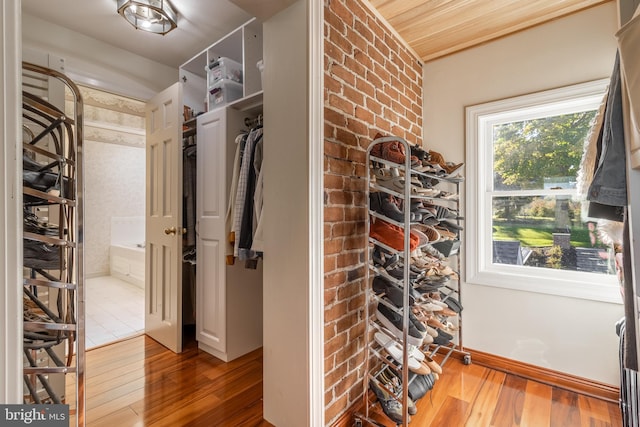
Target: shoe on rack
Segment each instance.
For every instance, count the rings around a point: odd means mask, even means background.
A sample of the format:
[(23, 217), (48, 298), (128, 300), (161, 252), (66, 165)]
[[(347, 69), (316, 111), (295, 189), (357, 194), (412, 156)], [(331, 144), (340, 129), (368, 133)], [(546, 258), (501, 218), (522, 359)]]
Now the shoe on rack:
[[(376, 312), (377, 320), (396, 337), (401, 340), (403, 335), (402, 331), (403, 323), (403, 319), (401, 315), (385, 305), (379, 302)], [(407, 344), (419, 347), (423, 344), (424, 339), (427, 334), (426, 327), (411, 313), (409, 313), (409, 326)]]
[(427, 375), (416, 375), (412, 378), (410, 378), (408, 389), (408, 395), (414, 402), (418, 400), (424, 396), (428, 392), (433, 389), (435, 382), (434, 374), (432, 373)]
[(438, 333), (438, 336), (434, 338), (434, 344), (441, 345), (447, 345), (453, 339), (453, 335), (447, 333), (441, 330), (442, 329), (437, 329)]
[[(402, 365), (403, 361), (403, 346), (388, 335), (382, 332), (375, 332), (374, 337), (375, 341), (386, 351), (398, 365)], [(409, 350), (408, 361), (408, 366), (409, 370), (415, 373), (425, 375), (431, 373), (430, 368), (415, 357), (413, 352), (408, 349), (415, 348), (410, 346), (407, 349)], [(418, 351), (417, 353), (420, 353), (420, 356), (425, 356)]]
[(381, 406), (384, 413), (395, 423), (400, 424), (403, 422), (403, 408), (401, 402), (377, 384), (375, 380), (371, 379), (369, 383), (369, 386), (376, 396)]
[(456, 164), (452, 162), (447, 162), (441, 154), (432, 150), (429, 150), (429, 159), (431, 163), (437, 164), (441, 167), (446, 171), (448, 175), (452, 174), (462, 167), (465, 164), (463, 163)]
[[(400, 375), (395, 372), (390, 366), (386, 366), (380, 373), (377, 377), (378, 381), (389, 389), (397, 396), (399, 401), (401, 401), (402, 391), (402, 381)], [(417, 412), (417, 408), (415, 404), (412, 399), (408, 397), (407, 407), (409, 415), (415, 415)]]
[[(403, 306), (403, 296), (404, 298), (403, 290), (389, 281), (389, 280), (382, 276), (380, 275), (373, 278), (372, 287), (373, 291), (377, 294), (386, 296), (389, 301), (399, 308)], [(409, 304), (411, 305), (415, 304), (415, 300), (413, 296), (409, 295)]]

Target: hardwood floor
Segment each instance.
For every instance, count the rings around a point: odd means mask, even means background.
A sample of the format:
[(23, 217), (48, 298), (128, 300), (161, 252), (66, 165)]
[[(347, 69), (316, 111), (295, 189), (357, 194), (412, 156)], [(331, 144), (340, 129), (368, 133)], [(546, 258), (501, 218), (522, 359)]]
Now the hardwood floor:
[[(444, 372), (431, 392), (417, 402), (418, 413), (411, 417), (411, 425), (423, 427), (433, 426), (504, 427), (520, 426), (535, 427), (579, 427), (583, 426), (600, 427), (622, 427), (621, 413), (617, 404), (579, 394), (473, 364), (466, 366), (458, 359), (450, 359), (444, 367)], [(386, 426), (396, 426), (381, 411), (380, 406), (376, 404), (371, 417)]]
[[(175, 354), (146, 336), (140, 336), (93, 350), (87, 351), (86, 418), (88, 427), (193, 426), (214, 427), (242, 427), (271, 426), (263, 417), (262, 392), (262, 349), (258, 350), (229, 363), (225, 363), (197, 349), (192, 338), (182, 354)], [(445, 366), (445, 371), (431, 392), (418, 402), (418, 413), (412, 417), (411, 426), (482, 427), (490, 426), (571, 427), (575, 426), (612, 427), (622, 426), (620, 412), (616, 404), (588, 397), (476, 365), (465, 366), (458, 360), (450, 359)], [(386, 426), (395, 426), (381, 411), (378, 404), (372, 412), (373, 417)]]
[(262, 350), (260, 349), (231, 362), (225, 363), (204, 352), (198, 350), (193, 339), (182, 354), (174, 354), (147, 336), (140, 336), (135, 338), (87, 351), (86, 410), (87, 427), (186, 426), (230, 426), (272, 426), (263, 420), (262, 391)]

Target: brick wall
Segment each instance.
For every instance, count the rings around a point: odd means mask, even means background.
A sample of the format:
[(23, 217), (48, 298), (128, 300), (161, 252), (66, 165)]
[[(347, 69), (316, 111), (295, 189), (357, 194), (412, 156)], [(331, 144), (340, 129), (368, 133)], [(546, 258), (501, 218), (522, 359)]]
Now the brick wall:
[(364, 294), (366, 273), (364, 259), (367, 242), (365, 234), (366, 206), (366, 148), (378, 132), (402, 137), (411, 143), (421, 144), (422, 124), (422, 70), (420, 64), (390, 30), (360, 0), (325, 0), (324, 44), (325, 54), (324, 139), (325, 221), (324, 229), (325, 269), (325, 392), (326, 421), (329, 426), (362, 396), (364, 316)]

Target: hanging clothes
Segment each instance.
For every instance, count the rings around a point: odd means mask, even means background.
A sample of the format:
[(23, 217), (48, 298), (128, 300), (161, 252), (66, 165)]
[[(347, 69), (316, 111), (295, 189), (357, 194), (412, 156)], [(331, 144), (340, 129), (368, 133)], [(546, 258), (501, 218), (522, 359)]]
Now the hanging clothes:
[(195, 230), (196, 216), (196, 185), (197, 177), (196, 173), (197, 155), (197, 148), (196, 143), (183, 147), (183, 210), (184, 214), (183, 221), (183, 227), (186, 229), (184, 246), (196, 246), (196, 234)]
[(598, 140), (598, 163), (586, 198), (590, 201), (589, 210), (589, 216), (619, 221), (623, 221), (623, 209), (627, 205), (626, 188), (626, 162), (624, 130), (622, 107), (622, 96), (620, 72), (620, 57), (616, 55), (615, 65), (611, 77), (603, 121)]
[(258, 256), (251, 249), (255, 227), (254, 226), (254, 200), (256, 181), (256, 169), (254, 165), (256, 158), (256, 152), (259, 152), (260, 160), (262, 156), (262, 128), (252, 130), (250, 137), (253, 135), (254, 143), (250, 152), (245, 152), (245, 156), (243, 159), (243, 166), (245, 160), (248, 162), (247, 175), (245, 179), (246, 185), (244, 205), (241, 225), (240, 230), (240, 237), (238, 241), (238, 259), (243, 260), (256, 258)]
[(229, 265), (233, 264), (235, 243), (236, 238), (234, 226), (235, 224), (235, 218), (236, 198), (240, 171), (242, 158), (248, 135), (248, 133), (242, 133), (237, 136), (235, 140), (236, 148), (232, 177), (232, 181), (229, 196), (229, 202), (226, 215), (225, 230), (228, 237), (228, 244), (226, 249), (227, 263)]

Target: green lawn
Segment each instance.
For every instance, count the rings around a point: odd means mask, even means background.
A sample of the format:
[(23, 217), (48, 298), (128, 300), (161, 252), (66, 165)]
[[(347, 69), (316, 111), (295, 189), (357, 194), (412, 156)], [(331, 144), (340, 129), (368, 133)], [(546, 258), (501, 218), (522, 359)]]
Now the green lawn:
[[(493, 228), (493, 240), (519, 240), (523, 246), (532, 247), (552, 246), (553, 242), (552, 234), (554, 231), (553, 227), (549, 227), (533, 225), (514, 225), (508, 224), (498, 225), (494, 223)], [(572, 230), (571, 239), (571, 245), (575, 247), (591, 247), (588, 229), (584, 228), (582, 229), (576, 229)]]

